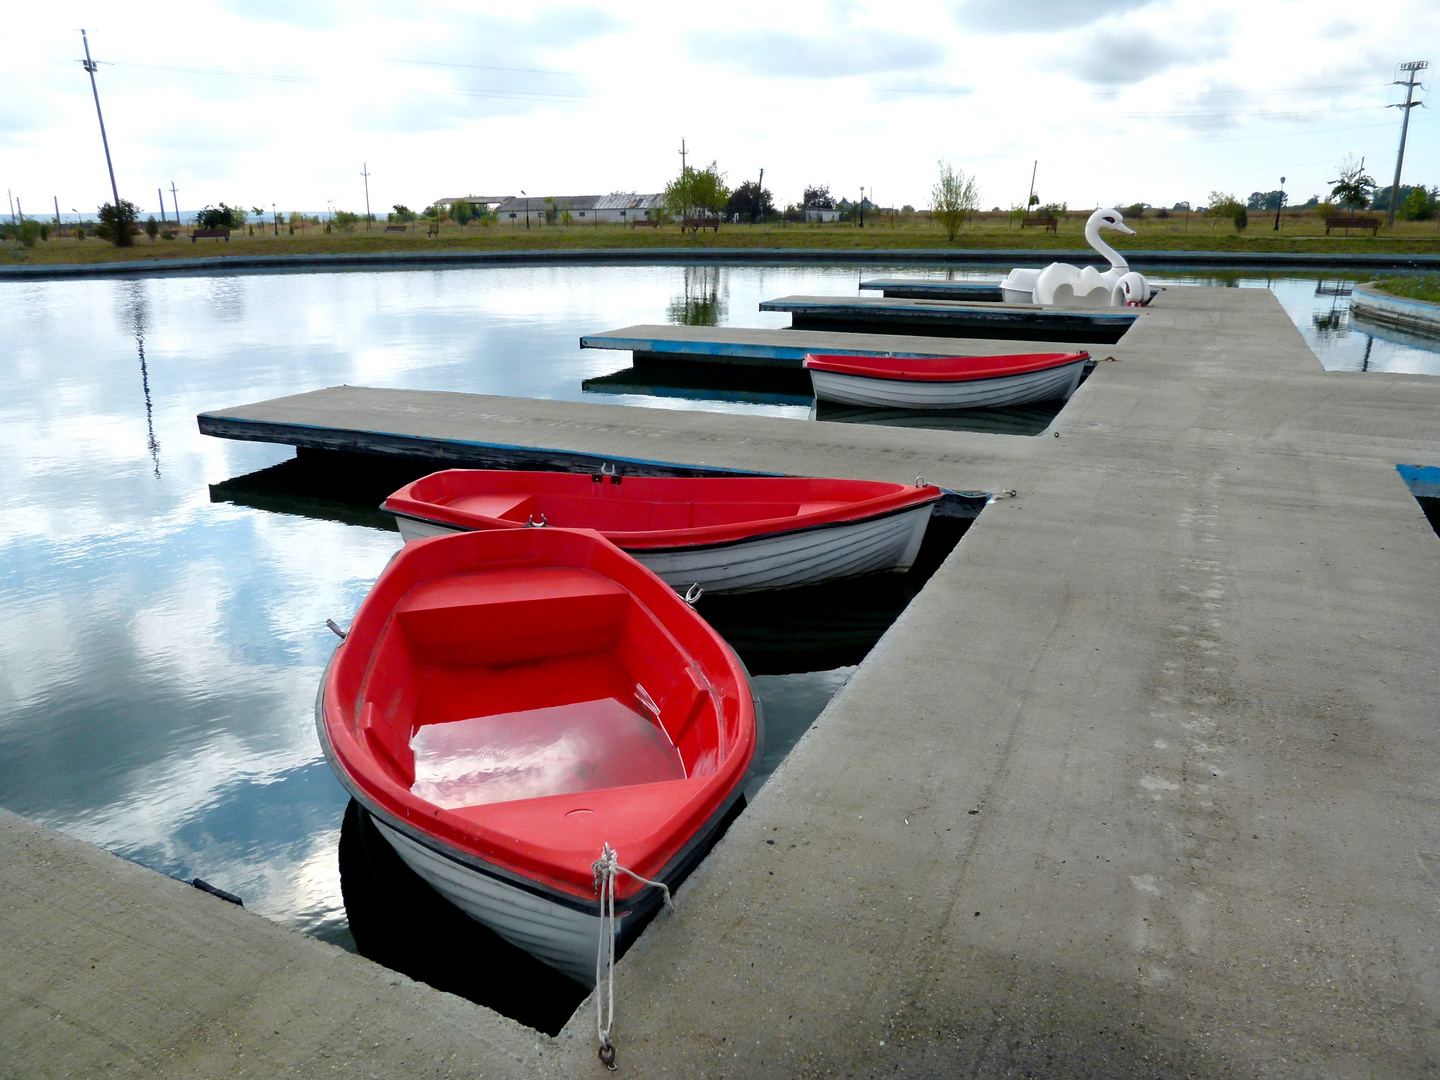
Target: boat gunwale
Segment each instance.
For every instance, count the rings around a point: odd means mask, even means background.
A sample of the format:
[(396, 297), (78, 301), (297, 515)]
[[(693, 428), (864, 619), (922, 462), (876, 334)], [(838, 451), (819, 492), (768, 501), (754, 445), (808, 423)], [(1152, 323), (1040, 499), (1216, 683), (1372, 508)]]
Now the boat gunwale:
[[(651, 546), (632, 542), (628, 537), (635, 534), (600, 533), (624, 551), (640, 551), (649, 554), (684, 553), (727, 548), (768, 541), (778, 537), (825, 530), (850, 527), (912, 512), (944, 499), (945, 490), (937, 488), (936, 496), (866, 516), (756, 533), (733, 539), (701, 543), (664, 546)], [(479, 527), (437, 517), (426, 517), (390, 508), (387, 501), (380, 508), (394, 516), (433, 525), (443, 525), (461, 531), (475, 531), (526, 528), (524, 524), (473, 515), (466, 516), (486, 522)], [(773, 521), (788, 519), (765, 519)]]
[[(809, 514), (769, 518), (758, 518), (736, 523), (680, 529), (634, 530), (594, 530), (622, 550), (655, 554), (725, 548), (785, 535), (852, 525), (877, 520), (940, 502), (946, 492), (935, 485), (916, 486), (883, 481), (840, 480), (835, 482), (878, 484), (893, 484), (895, 491)], [(406, 485), (384, 500), (379, 508), (396, 516), (427, 523), (453, 525), (471, 531), (525, 528), (527, 524), (456, 510), (443, 504), (402, 496), (424, 480), (445, 472), (512, 472), (508, 470), (477, 470), (453, 469), (437, 471)], [(704, 477), (674, 479), (757, 481), (831, 479), (803, 477)], [(428, 516), (398, 506), (414, 508), (425, 507), (439, 512)], [(572, 476), (588, 474), (545, 472), (540, 475)], [(692, 542), (674, 542), (688, 534), (698, 538)], [(883, 502), (897, 503), (875, 511), (874, 504)], [(645, 477), (647, 481), (672, 479)]]
[(847, 354), (808, 354), (803, 362), (806, 369), (855, 378), (918, 383), (960, 383), (999, 380), (1062, 368), (1078, 363), (1088, 363), (1091, 358), (1087, 349), (1070, 353), (1042, 353), (936, 357), (937, 362), (965, 360), (980, 365), (1002, 360), (1025, 362), (993, 367), (988, 370), (966, 371), (948, 370), (926, 371), (897, 370), (886, 366), (887, 361), (894, 363), (898, 358), (869, 357)]

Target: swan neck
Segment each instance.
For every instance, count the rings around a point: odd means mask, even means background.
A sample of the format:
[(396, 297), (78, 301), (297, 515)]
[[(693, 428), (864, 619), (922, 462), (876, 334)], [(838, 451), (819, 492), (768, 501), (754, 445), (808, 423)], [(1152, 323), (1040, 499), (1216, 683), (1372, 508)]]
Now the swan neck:
[(1099, 221), (1092, 221), (1087, 223), (1085, 234), (1087, 240), (1094, 249), (1107, 259), (1112, 268), (1123, 271), (1128, 271), (1128, 263), (1117, 251), (1100, 238)]

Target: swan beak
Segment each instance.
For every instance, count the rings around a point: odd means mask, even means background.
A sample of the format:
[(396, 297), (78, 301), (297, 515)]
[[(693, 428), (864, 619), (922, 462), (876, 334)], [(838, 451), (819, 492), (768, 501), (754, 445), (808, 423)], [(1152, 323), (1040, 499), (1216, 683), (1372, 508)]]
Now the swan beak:
[(1135, 231), (1127, 226), (1122, 222), (1118, 222), (1113, 226), (1116, 230), (1126, 235), (1136, 235)]

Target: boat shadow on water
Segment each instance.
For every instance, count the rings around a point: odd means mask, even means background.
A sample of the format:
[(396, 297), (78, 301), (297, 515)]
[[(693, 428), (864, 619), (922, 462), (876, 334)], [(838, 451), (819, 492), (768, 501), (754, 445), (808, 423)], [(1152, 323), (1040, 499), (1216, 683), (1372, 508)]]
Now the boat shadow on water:
[(444, 991), (452, 993), (554, 1036), (589, 993), (585, 987), (514, 946), (446, 901), (401, 860), (361, 807), (352, 799), (345, 810), (339, 846), (340, 882), (347, 915), (358, 951), (368, 959)]

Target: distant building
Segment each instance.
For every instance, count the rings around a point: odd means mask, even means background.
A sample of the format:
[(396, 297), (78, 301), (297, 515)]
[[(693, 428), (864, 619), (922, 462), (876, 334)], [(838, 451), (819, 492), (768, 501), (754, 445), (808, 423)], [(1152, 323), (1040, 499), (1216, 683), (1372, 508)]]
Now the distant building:
[(511, 196), (485, 195), (464, 195), (433, 200), (433, 205), (448, 213), (456, 202), (463, 201), (477, 207), (483, 205), (487, 211), (494, 209), (511, 198)]
[(805, 208), (805, 221), (810, 222), (838, 222), (841, 211), (839, 209)]
[(546, 224), (546, 212), (554, 208), (557, 223), (567, 210), (571, 216), (571, 224), (624, 223), (649, 219), (653, 211), (663, 204), (663, 195), (625, 195), (588, 196), (510, 197), (497, 206), (497, 216), (500, 224), (523, 226), (528, 216), (531, 227)]
[(639, 194), (629, 193), (603, 196), (596, 202), (595, 215), (602, 222), (624, 224), (638, 220), (649, 220), (664, 204), (664, 194)]

